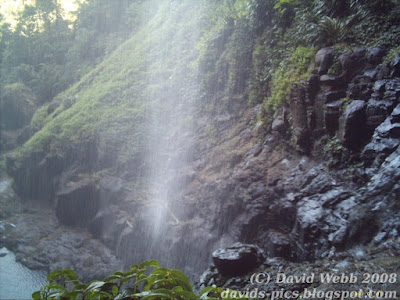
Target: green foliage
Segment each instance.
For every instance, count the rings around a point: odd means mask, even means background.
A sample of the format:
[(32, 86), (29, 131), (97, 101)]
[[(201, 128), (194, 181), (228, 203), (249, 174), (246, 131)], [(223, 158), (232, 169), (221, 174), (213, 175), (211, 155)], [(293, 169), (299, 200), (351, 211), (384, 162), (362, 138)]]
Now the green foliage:
[(132, 265), (128, 271), (124, 272), (116, 272), (110, 276), (101, 281), (96, 280), (88, 283), (84, 283), (80, 281), (72, 270), (57, 270), (50, 273), (47, 278), (47, 284), (32, 294), (32, 298), (36, 300), (45, 299), (124, 299), (149, 300), (153, 299), (168, 300), (191, 300), (202, 299), (207, 300), (222, 299), (223, 289), (214, 287), (207, 287), (202, 290), (198, 296), (194, 293), (191, 285), (185, 274), (176, 269), (163, 268), (159, 266), (158, 262), (154, 260), (149, 260), (137, 265)]
[(272, 77), (272, 84), (271, 95), (264, 100), (263, 107), (268, 111), (275, 109), (288, 99), (291, 85), (301, 80), (305, 80), (311, 71), (310, 64), (315, 55), (315, 48), (299, 47), (293, 51), (291, 56), (276, 69)]
[(318, 32), (319, 30), (319, 38), (322, 44), (324, 44), (328, 46), (338, 43), (342, 41), (345, 35), (345, 32), (346, 26), (344, 22), (336, 18), (331, 18), (327, 16), (324, 16), (319, 23)]
[(335, 135), (327, 142), (323, 149), (323, 152), (326, 154), (338, 154), (342, 152), (344, 148), (343, 147), (341, 144), (337, 135)]

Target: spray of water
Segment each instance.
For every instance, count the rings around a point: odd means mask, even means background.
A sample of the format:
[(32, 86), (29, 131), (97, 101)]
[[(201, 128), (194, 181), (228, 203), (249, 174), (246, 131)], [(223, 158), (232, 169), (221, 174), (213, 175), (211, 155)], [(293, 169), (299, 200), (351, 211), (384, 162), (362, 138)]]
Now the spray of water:
[(158, 259), (164, 266), (182, 267), (190, 259), (186, 250), (177, 243), (176, 235), (183, 231), (186, 221), (180, 192), (185, 185), (185, 177), (183, 173), (186, 169), (192, 155), (193, 135), (193, 117), (198, 88), (197, 77), (192, 66), (197, 56), (196, 44), (200, 36), (200, 29), (198, 24), (202, 11), (202, 1), (194, 0), (163, 0), (153, 4), (152, 8), (157, 10), (149, 24), (146, 33), (150, 42), (149, 51), (146, 58), (146, 105), (147, 109), (146, 118), (146, 150), (145, 160), (147, 195), (146, 203), (135, 229), (139, 232), (134, 239), (141, 239), (130, 243), (133, 260), (138, 261), (145, 259)]

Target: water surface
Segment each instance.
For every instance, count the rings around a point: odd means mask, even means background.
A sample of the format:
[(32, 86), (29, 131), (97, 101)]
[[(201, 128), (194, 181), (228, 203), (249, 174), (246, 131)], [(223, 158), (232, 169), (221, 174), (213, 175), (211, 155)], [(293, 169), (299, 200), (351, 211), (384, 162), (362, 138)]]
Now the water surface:
[(32, 299), (31, 294), (39, 289), (45, 282), (46, 276), (45, 272), (39, 271), (34, 271), (27, 268), (20, 263), (16, 262), (14, 253), (10, 252), (5, 248), (0, 248), (0, 255), (6, 252), (6, 256), (0, 257), (0, 299)]

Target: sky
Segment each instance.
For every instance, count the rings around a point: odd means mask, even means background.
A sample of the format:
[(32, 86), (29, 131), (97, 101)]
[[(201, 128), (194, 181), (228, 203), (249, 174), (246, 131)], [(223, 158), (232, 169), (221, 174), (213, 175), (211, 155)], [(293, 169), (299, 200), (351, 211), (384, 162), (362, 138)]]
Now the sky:
[[(21, 0), (0, 0), (0, 11), (8, 22), (12, 23), (12, 14), (18, 11), (22, 6), (23, 1)], [(58, 0), (60, 1), (66, 13), (70, 13), (68, 12), (73, 11), (77, 8), (77, 6), (75, 2), (77, 0)], [(28, 4), (34, 2), (34, 0), (25, 0), (25, 3)]]

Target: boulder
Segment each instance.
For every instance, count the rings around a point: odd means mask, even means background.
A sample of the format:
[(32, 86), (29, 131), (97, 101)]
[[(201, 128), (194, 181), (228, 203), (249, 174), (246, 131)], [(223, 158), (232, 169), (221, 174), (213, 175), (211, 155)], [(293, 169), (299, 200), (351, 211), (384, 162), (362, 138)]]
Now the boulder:
[(272, 123), (271, 128), (273, 132), (276, 132), (282, 135), (284, 135), (287, 129), (287, 124), (284, 118), (285, 117), (281, 115), (277, 117), (276, 117)]
[(96, 185), (89, 177), (76, 182), (70, 182), (60, 191), (56, 195), (56, 214), (61, 223), (71, 226), (85, 226), (94, 218), (99, 209), (99, 193)]
[(335, 53), (334, 49), (330, 47), (326, 47), (328, 48), (323, 48), (318, 51), (315, 57), (315, 62), (318, 69), (318, 74), (322, 75), (327, 73), (330, 67), (332, 66)]
[(360, 100), (353, 100), (347, 107), (344, 113), (340, 118), (339, 123), (339, 140), (345, 147), (349, 149), (356, 150), (360, 148), (365, 141), (366, 131), (365, 125), (366, 123), (366, 109), (367, 105), (364, 101)]
[(385, 55), (386, 54), (386, 50), (382, 47), (377, 47), (373, 46), (368, 48), (367, 47), (366, 59), (367, 57), (367, 62), (372, 65), (375, 66), (381, 63), (382, 63), (383, 58)]
[(339, 61), (345, 73), (348, 80), (358, 73), (364, 68), (366, 60), (366, 49), (362, 48), (358, 48), (353, 51), (354, 52), (349, 53), (345, 53), (339, 56)]
[(260, 248), (254, 245), (241, 243), (237, 243), (229, 247), (223, 249), (219, 249), (213, 252), (212, 257), (215, 265), (220, 273), (225, 276), (235, 276), (247, 273), (256, 267), (262, 264), (264, 260), (264, 256)]

